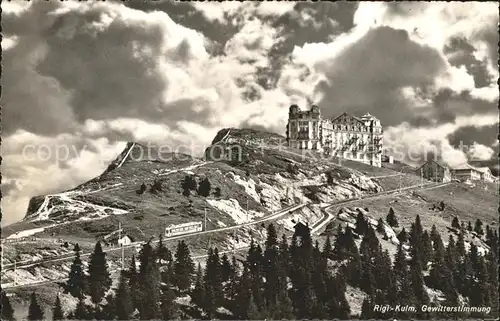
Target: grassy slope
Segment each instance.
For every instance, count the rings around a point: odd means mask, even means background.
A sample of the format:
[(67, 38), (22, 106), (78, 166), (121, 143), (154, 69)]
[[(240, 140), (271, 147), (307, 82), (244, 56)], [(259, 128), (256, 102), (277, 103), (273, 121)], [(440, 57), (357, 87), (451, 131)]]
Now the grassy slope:
[[(485, 225), (493, 222), (497, 222), (498, 194), (495, 190), (491, 188), (487, 191), (479, 188), (469, 187), (459, 183), (453, 183), (445, 187), (402, 194), (380, 199), (369, 199), (360, 201), (357, 206), (365, 208), (368, 207), (372, 216), (377, 219), (382, 216), (385, 219), (390, 207), (394, 209), (401, 227), (404, 226), (408, 230), (411, 225), (414, 221), (417, 215), (420, 215), (423, 227), (429, 230), (434, 223), (440, 232), (447, 237), (448, 231), (446, 227), (451, 226), (451, 221), (455, 215), (462, 221), (474, 221), (478, 218), (482, 220)], [(434, 211), (430, 209), (432, 205), (441, 201), (441, 200), (446, 204), (444, 212)], [(449, 195), (451, 191), (454, 195)]]

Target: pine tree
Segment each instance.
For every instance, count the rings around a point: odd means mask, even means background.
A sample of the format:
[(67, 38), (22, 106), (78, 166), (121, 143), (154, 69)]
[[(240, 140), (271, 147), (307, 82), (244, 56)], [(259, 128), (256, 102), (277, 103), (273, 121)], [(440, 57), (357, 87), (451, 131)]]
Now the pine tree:
[(42, 320), (44, 319), (44, 313), (42, 309), (37, 300), (35, 292), (32, 292), (31, 296), (30, 303), (28, 310), (28, 316), (27, 318), (29, 321)]
[(473, 276), (473, 272), (471, 263), (469, 255), (464, 255), (457, 267), (455, 274), (455, 278), (458, 292), (464, 296), (468, 297), (470, 293), (470, 289)]
[(403, 229), (401, 231), (397, 236), (398, 239), (400, 243), (405, 243), (407, 242), (409, 238), (408, 234), (403, 226)]
[(346, 249), (346, 236), (347, 230), (349, 227), (346, 228), (346, 232), (345, 233), (342, 231), (342, 227), (338, 224), (337, 229), (336, 238), (334, 244), (332, 254), (332, 258), (335, 260), (341, 261), (347, 258)]
[(421, 224), (420, 216), (418, 214), (417, 216), (411, 230), (410, 231), (410, 240), (412, 244), (412, 246), (417, 248), (418, 252), (421, 253), (422, 244), (421, 244), (423, 233), (423, 228)]
[(175, 301), (176, 296), (174, 291), (169, 287), (168, 287), (164, 289), (163, 290), (161, 301), (161, 308), (163, 320), (173, 320), (178, 318), (179, 314), (177, 303)]
[[(397, 299), (396, 303), (402, 305), (415, 305), (416, 302), (412, 285), (410, 272), (406, 268), (402, 271), (403, 275), (400, 278), (399, 290), (397, 295), (398, 299)], [(407, 319), (411, 314), (405, 311), (399, 311), (395, 313), (395, 317), (402, 319)]]
[[(488, 280), (488, 273), (484, 258), (485, 257), (479, 256), (477, 260), (477, 267), (475, 271), (475, 277), (471, 287), (470, 302), (470, 306), (491, 306), (489, 291)], [(475, 317), (479, 315), (474, 314)]]
[(480, 219), (477, 219), (475, 222), (474, 230), (478, 235), (482, 236), (484, 233), (482, 226), (483, 224)]
[(85, 320), (89, 319), (90, 315), (90, 312), (87, 306), (85, 305), (83, 297), (78, 300), (78, 302), (74, 312), (74, 318), (77, 320)]
[(375, 276), (376, 284), (377, 288), (383, 291), (387, 291), (387, 287), (389, 286), (391, 269), (392, 268), (392, 264), (390, 256), (388, 250), (385, 250), (382, 254), (374, 258), (375, 272), (376, 272)]
[(389, 212), (386, 218), (386, 221), (390, 227), (398, 227), (399, 225), (396, 216), (392, 207), (389, 210)]
[(403, 244), (399, 243), (397, 247), (397, 251), (395, 255), (394, 263), (393, 267), (394, 275), (398, 283), (400, 283), (401, 279), (405, 273), (405, 270), (406, 272), (408, 266), (406, 258), (406, 255), (403, 248)]
[(369, 226), (364, 236), (360, 245), (361, 263), (362, 274), (360, 282), (361, 287), (368, 295), (372, 295), (377, 286), (376, 281), (375, 275), (377, 275), (379, 271), (377, 269), (374, 262), (378, 261), (382, 255), (382, 251), (381, 246), (372, 227)]
[(343, 237), (345, 245), (344, 244), (346, 256), (347, 261), (348, 260), (344, 270), (344, 273), (348, 283), (354, 286), (358, 286), (361, 278), (361, 273), (362, 267), (361, 256), (358, 248), (354, 240), (352, 231), (350, 227), (347, 227)]
[(276, 230), (274, 224), (269, 224), (267, 228), (267, 233), (265, 245), (265, 249), (270, 249), (276, 247), (278, 244), (278, 238)]
[(160, 274), (156, 259), (155, 253), (149, 242), (144, 244), (139, 256), (140, 262), (140, 267), (138, 275), (138, 281), (140, 288), (140, 293), (141, 295), (139, 305), (140, 318), (144, 320), (155, 319), (160, 316), (160, 310), (158, 304), (160, 300)]
[(208, 251), (208, 255), (205, 272), (204, 279), (204, 310), (211, 319), (213, 317), (216, 310), (223, 302), (223, 292), (222, 283), (221, 266), (220, 259), (218, 254), (218, 250), (210, 248)]
[(221, 188), (219, 187), (217, 187), (215, 188), (214, 197), (219, 198), (221, 197), (222, 191), (221, 193)]
[(334, 319), (349, 319), (350, 312), (350, 307), (345, 297), (346, 286), (345, 279), (341, 271), (336, 276), (328, 278), (327, 283), (327, 297), (329, 298), (326, 303), (326, 307), (329, 318)]
[(355, 231), (359, 236), (364, 235), (368, 227), (368, 224), (364, 216), (361, 212), (358, 212), (356, 219), (356, 226)]
[(229, 281), (230, 278), (232, 273), (232, 267), (230, 262), (228, 256), (224, 253), (221, 259), (221, 280), (222, 282), (226, 282)]
[(472, 231), (473, 229), (470, 221), (468, 221), (467, 231), (468, 229), (468, 231)]
[(204, 309), (204, 291), (203, 274), (202, 269), (200, 263), (198, 263), (198, 264), (195, 281), (195, 285), (193, 291), (191, 292), (191, 296), (193, 303), (199, 307), (199, 308)]
[(469, 256), (472, 268), (475, 274), (478, 271), (479, 267), (479, 255), (477, 246), (473, 243), (472, 242), (470, 248), (469, 252)]
[(129, 287), (127, 280), (124, 273), (122, 272), (119, 283), (118, 288), (116, 292), (116, 297), (114, 300), (115, 314), (119, 320), (128, 320), (131, 316), (134, 311), (134, 307)]
[(334, 179), (333, 175), (331, 171), (327, 171), (326, 173), (327, 181), (327, 185), (333, 185), (335, 180)]
[(286, 275), (288, 275), (290, 271), (290, 251), (287, 238), (285, 234), (283, 234), (280, 242), (278, 246), (278, 254), (280, 265), (280, 270), (284, 271)]
[(421, 305), (427, 305), (430, 301), (426, 290), (424, 286), (425, 285), (423, 277), (422, 270), (419, 259), (413, 259), (413, 257), (410, 265), (410, 269), (411, 283), (413, 291), (416, 301)]
[(247, 311), (246, 313), (247, 319), (252, 320), (257, 320), (261, 319), (261, 314), (256, 304), (252, 293), (250, 296)]
[(4, 291), (2, 291), (1, 294), (1, 307), (0, 312), (1, 320), (11, 321), (15, 320), (14, 315), (14, 310), (12, 306), (8, 297)]
[(279, 293), (276, 301), (277, 301), (276, 305), (274, 311), (273, 309), (272, 319), (277, 320), (283, 320), (294, 319), (294, 316), (292, 302), (289, 297), (286, 290), (282, 289)]
[(432, 242), (429, 234), (426, 229), (423, 234), (422, 237), (422, 251), (421, 255), (422, 263), (422, 268), (423, 270), (427, 270), (428, 266), (428, 261), (429, 263), (432, 259), (433, 255), (433, 251)]
[(281, 286), (280, 284), (279, 265), (279, 257), (277, 235), (276, 231), (272, 222), (267, 229), (267, 237), (265, 245), (264, 259), (263, 266), (263, 270), (266, 280), (264, 292), (265, 299), (268, 306), (272, 306), (276, 305), (276, 298)]
[[(388, 280), (387, 289), (385, 293), (385, 304), (393, 305), (394, 306), (398, 300), (398, 284), (395, 273), (393, 269), (389, 269), (389, 276)], [(389, 313), (388, 317), (393, 317), (392, 313)]]
[(252, 292), (254, 301), (258, 308), (260, 310), (264, 308), (264, 303), (265, 299), (263, 291), (264, 287), (263, 277), (265, 272), (264, 269), (264, 258), (261, 247), (252, 240), (250, 246), (247, 257), (246, 263), (248, 266), (250, 274), (250, 278), (252, 283)]
[(166, 251), (168, 251), (168, 247), (167, 249), (164, 244), (163, 233), (160, 233), (158, 237), (159, 239), (159, 241), (156, 250), (156, 257), (161, 260), (165, 260)]
[(375, 294), (376, 286), (375, 272), (372, 266), (372, 265), (367, 262), (363, 265), (362, 266), (362, 271), (360, 283), (360, 288), (365, 292), (371, 297)]
[(460, 229), (461, 227), (460, 223), (458, 219), (459, 218), (455, 216), (452, 221), (451, 225), (453, 228)]
[(231, 273), (227, 283), (226, 284), (224, 290), (226, 298), (230, 301), (234, 300), (236, 296), (238, 277), (239, 279), (239, 265), (236, 259), (237, 258), (233, 256), (231, 260)]
[(457, 252), (460, 257), (464, 257), (466, 253), (465, 243), (464, 238), (464, 232), (460, 232), (458, 238), (456, 245), (457, 247)]
[(379, 218), (378, 223), (377, 221), (377, 226), (376, 228), (377, 232), (383, 235), (385, 234), (385, 230), (384, 223), (382, 218)]
[(497, 255), (498, 257), (498, 252), (495, 247), (492, 246), (490, 251), (486, 256), (486, 264), (488, 273), (488, 277), (489, 291), (491, 297), (490, 300), (492, 306), (493, 316), (499, 312), (499, 295), (498, 291), (499, 285), (499, 279), (498, 275), (499, 269)]
[(434, 252), (434, 257), (432, 263), (431, 269), (429, 273), (429, 286), (441, 290), (445, 294), (448, 299), (450, 303), (456, 303), (457, 298), (457, 294), (456, 289), (453, 278), (453, 274), (451, 270), (449, 265), (446, 261), (446, 251), (440, 236), (438, 232), (433, 227), (433, 231), (431, 233), (431, 238), (433, 238)]
[(63, 320), (64, 318), (60, 299), (59, 294), (56, 298), (56, 299), (53, 310), (52, 320)]
[(109, 289), (111, 285), (111, 279), (110, 274), (108, 270), (105, 255), (106, 255), (103, 251), (100, 242), (97, 242), (94, 251), (91, 256), (88, 270), (89, 270), (88, 282), (89, 288), (89, 293), (93, 303), (98, 304), (104, 297), (106, 293)]
[(495, 242), (495, 237), (493, 231), (494, 230), (490, 228), (489, 225), (486, 225), (486, 234), (485, 241), (486, 239), (486, 244), (491, 247)]
[(207, 197), (210, 195), (211, 188), (211, 184), (207, 176), (201, 182), (199, 185), (198, 190), (198, 194), (202, 196)]
[(453, 236), (450, 233), (449, 237), (448, 244), (446, 248), (445, 257), (445, 261), (448, 265), (449, 269), (452, 270), (454, 269), (457, 263), (458, 259), (458, 255), (456, 247)]
[(333, 259), (333, 248), (331, 242), (330, 236), (328, 234), (323, 247), (322, 252), (323, 257), (327, 258), (328, 259)]
[(315, 305), (315, 301), (314, 292), (311, 286), (311, 273), (314, 269), (313, 250), (313, 246), (309, 227), (302, 224), (296, 224), (294, 234), (292, 237), (292, 245), (290, 249), (291, 258), (290, 273), (290, 277), (292, 284), (292, 295), (291, 297), (297, 318), (304, 318), (308, 316)]
[(197, 183), (195, 177), (192, 175), (186, 175), (183, 180), (181, 184), (181, 188), (182, 186), (183, 190), (186, 190), (191, 191), (189, 190), (196, 191), (197, 189)]
[(311, 283), (314, 293), (316, 299), (315, 306), (313, 310), (313, 314), (309, 316), (315, 318), (324, 319), (328, 317), (326, 309), (326, 301), (328, 300), (327, 289), (327, 281), (330, 276), (327, 270), (327, 259), (325, 258), (319, 253), (313, 268), (311, 279)]
[(182, 240), (178, 242), (177, 249), (175, 254), (174, 273), (174, 284), (181, 290), (186, 290), (190, 287), (191, 283), (191, 279), (194, 272), (195, 265), (191, 257), (189, 249), (186, 243)]
[(251, 289), (252, 285), (250, 274), (247, 264), (244, 264), (242, 273), (237, 282), (235, 297), (231, 305), (231, 310), (236, 317), (240, 319), (243, 319), (247, 317), (247, 312), (252, 293)]
[(130, 266), (126, 274), (127, 275), (130, 294), (132, 305), (134, 309), (139, 309), (140, 305), (141, 298), (140, 291), (140, 287), (138, 277), (138, 272), (137, 272), (135, 256), (132, 256)]
[(173, 284), (173, 269), (174, 263), (172, 253), (163, 243), (163, 234), (159, 234), (159, 242), (156, 251), (156, 255), (162, 264), (166, 263), (167, 268), (161, 272), (161, 278), (163, 283), (169, 284)]
[(431, 229), (431, 238), (433, 245), (434, 256), (437, 253), (435, 252), (439, 252), (440, 255), (444, 255), (445, 249), (440, 235), (435, 225), (433, 225)]
[(80, 249), (77, 243), (74, 248), (75, 258), (71, 266), (69, 274), (69, 279), (65, 285), (65, 289), (64, 293), (70, 293), (73, 297), (77, 298), (81, 298), (84, 294), (85, 282), (85, 275), (83, 269), (83, 264), (80, 258)]
[(373, 307), (368, 297), (365, 297), (363, 301), (362, 306), (361, 312), (360, 319), (366, 320), (374, 318), (373, 317)]
[[(384, 291), (377, 291), (375, 295), (372, 300), (371, 304), (372, 306), (374, 305), (383, 306), (387, 304), (386, 295)], [(373, 318), (378, 319), (386, 319), (392, 315), (391, 311), (386, 311), (386, 313), (382, 313), (382, 312), (378, 310), (372, 309), (372, 314)]]

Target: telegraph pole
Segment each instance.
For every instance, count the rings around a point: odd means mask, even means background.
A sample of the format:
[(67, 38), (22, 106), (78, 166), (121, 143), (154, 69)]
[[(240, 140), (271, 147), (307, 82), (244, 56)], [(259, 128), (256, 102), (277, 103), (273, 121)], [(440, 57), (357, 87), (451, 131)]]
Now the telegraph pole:
[(207, 231), (207, 210), (205, 207), (204, 212), (204, 230)]
[(247, 196), (246, 201), (246, 207), (247, 219), (247, 223), (249, 220), (249, 200)]
[(421, 189), (423, 186), (423, 181), (424, 183), (423, 174), (423, 169), (422, 167), (420, 171), (421, 181)]
[(2, 239), (1, 244), (1, 271), (4, 271), (3, 266), (4, 266), (3, 261), (4, 263), (4, 242)]
[(17, 283), (16, 268), (16, 261), (14, 261), (14, 285), (18, 284)]
[[(121, 269), (123, 272), (124, 268), (124, 251), (123, 242), (120, 242), (121, 252)], [(119, 242), (121, 239), (121, 222), (119, 222)]]

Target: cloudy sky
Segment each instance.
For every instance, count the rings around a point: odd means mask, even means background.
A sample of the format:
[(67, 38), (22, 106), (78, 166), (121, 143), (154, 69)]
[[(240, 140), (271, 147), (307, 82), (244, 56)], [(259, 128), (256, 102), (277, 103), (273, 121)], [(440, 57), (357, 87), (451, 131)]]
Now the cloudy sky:
[[(175, 146), (192, 146), (193, 153), (201, 151), (222, 127), (252, 127), (284, 134), (288, 107), (294, 102), (305, 108), (312, 103), (319, 104), (325, 116), (332, 117), (346, 111), (358, 116), (370, 112), (381, 119), (385, 130), (385, 146), (410, 149), (417, 154), (435, 153), (445, 162), (453, 166), (475, 159), (488, 161), (497, 155), (498, 97), (497, 78), (498, 8), (495, 2), (447, 3), (432, 2), (412, 3), (279, 3), (125, 2), (13, 2), (2, 2), (3, 34), (2, 157), (3, 225), (20, 220), (24, 215), (30, 197), (71, 188), (101, 173), (107, 165), (123, 148), (126, 141), (153, 142)], [(458, 150), (460, 141), (469, 146), (468, 150)]]

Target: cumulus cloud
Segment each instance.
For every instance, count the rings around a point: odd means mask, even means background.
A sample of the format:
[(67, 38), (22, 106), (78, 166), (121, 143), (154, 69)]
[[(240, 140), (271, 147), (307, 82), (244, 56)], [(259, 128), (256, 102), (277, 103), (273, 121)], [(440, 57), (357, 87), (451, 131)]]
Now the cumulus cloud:
[[(268, 93), (256, 81), (256, 69), (268, 66), (267, 54), (278, 37), (276, 30), (267, 23), (258, 19), (245, 25), (226, 43), (224, 56), (211, 56), (206, 49), (211, 43), (202, 33), (177, 24), (164, 12), (135, 10), (118, 3), (64, 3), (48, 5), (35, 3), (27, 10), (12, 10), (9, 17), (12, 21), (7, 31), (19, 39), (6, 53), (4, 76), (9, 84), (4, 91), (4, 119), (8, 120), (5, 127), (3, 175), (28, 183), (21, 185), (15, 198), (5, 200), (6, 207), (17, 210), (12, 215), (19, 219), (22, 205), (10, 206), (11, 202), (25, 201), (30, 196), (70, 187), (94, 176), (105, 168), (102, 155), (105, 149), (116, 153), (115, 143), (129, 140), (167, 144), (173, 148), (180, 145), (192, 146), (190, 152), (198, 156), (221, 127), (236, 126), (249, 120), (252, 125), (284, 130), (282, 111), (290, 105), (286, 93), (290, 80), (285, 77), (279, 87)], [(25, 146), (37, 144), (47, 146), (45, 154), (26, 155), (21, 152)], [(62, 146), (71, 147), (72, 154), (64, 162), (54, 156), (54, 151)], [(83, 148), (93, 141), (107, 146), (90, 151)], [(79, 170), (80, 165), (90, 170)]]
[(458, 131), (473, 128), (477, 130), (486, 127), (498, 126), (498, 114), (490, 113), (492, 114), (481, 116), (477, 115), (468, 117), (457, 117), (454, 122), (438, 125), (415, 127), (406, 122), (399, 125), (386, 128), (384, 134), (384, 144), (388, 153), (393, 155), (399, 160), (415, 165), (421, 164), (429, 159), (434, 159), (442, 161), (452, 167), (460, 166), (470, 161), (479, 159), (484, 160), (493, 157), (493, 149), (473, 141), (457, 141), (455, 138), (451, 143), (449, 137)]
[(495, 151), (491, 148), (482, 144), (474, 143), (467, 152), (468, 159), (472, 161), (479, 160), (487, 160), (491, 159)]
[(2, 221), (2, 225), (10, 224), (20, 219), (24, 216), (29, 199), (33, 196), (56, 192), (74, 187), (83, 182), (102, 173), (109, 164), (124, 147), (124, 143), (113, 143), (104, 138), (98, 139), (89, 139), (73, 134), (62, 134), (55, 137), (41, 136), (20, 130), (7, 139), (2, 140), (2, 154), (3, 158), (2, 165), (2, 192), (6, 193), (2, 199), (2, 208), (4, 215)]

